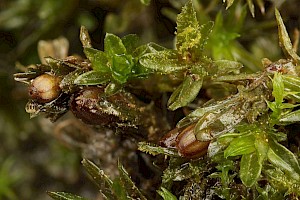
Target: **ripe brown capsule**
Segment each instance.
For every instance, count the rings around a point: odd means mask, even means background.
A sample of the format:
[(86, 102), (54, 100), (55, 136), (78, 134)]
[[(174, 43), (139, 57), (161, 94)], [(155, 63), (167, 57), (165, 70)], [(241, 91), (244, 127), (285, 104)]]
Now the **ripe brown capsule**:
[(70, 108), (74, 115), (85, 123), (95, 125), (99, 125), (104, 126), (118, 120), (116, 116), (104, 113), (103, 111), (99, 109), (98, 104), (100, 100), (100, 95), (104, 93), (104, 88), (96, 87), (88, 87), (75, 94), (70, 104)]
[(47, 103), (55, 99), (60, 95), (61, 91), (60, 87), (59, 86), (61, 79), (62, 78), (52, 75), (48, 74), (44, 74), (37, 77), (31, 81), (28, 92), (31, 98), (35, 100), (40, 103)]
[(143, 110), (135, 99), (128, 93), (122, 91), (108, 97), (104, 96), (104, 87), (86, 87), (74, 95), (72, 98), (70, 105), (71, 110), (76, 117), (80, 119), (84, 122), (88, 124), (110, 127), (132, 126), (140, 124), (140, 121)]
[(200, 141), (196, 139), (194, 131), (195, 124), (193, 124), (182, 130), (183, 129), (180, 129), (176, 128), (172, 130), (164, 136), (160, 142), (161, 145), (164, 146), (171, 148), (175, 148), (177, 149), (179, 154), (183, 157), (191, 159), (196, 159), (201, 157), (205, 155), (207, 152), (208, 147), (210, 143), (210, 141)]

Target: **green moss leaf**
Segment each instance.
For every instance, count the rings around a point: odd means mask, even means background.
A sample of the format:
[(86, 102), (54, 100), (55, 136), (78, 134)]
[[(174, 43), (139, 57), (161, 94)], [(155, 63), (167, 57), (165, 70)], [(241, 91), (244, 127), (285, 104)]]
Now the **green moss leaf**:
[(280, 14), (278, 10), (276, 8), (275, 13), (275, 14), (278, 26), (279, 42), (280, 45), (285, 54), (290, 58), (292, 58), (296, 63), (300, 61), (300, 58), (293, 49), (293, 47), (290, 39), (284, 24)]
[(113, 192), (112, 189), (113, 183), (104, 172), (104, 171), (100, 169), (92, 162), (86, 159), (83, 159), (82, 163), (86, 170), (92, 178), (100, 190), (100, 191), (106, 198), (111, 199), (117, 199), (117, 198)]
[(132, 199), (128, 196), (127, 195), (126, 191), (120, 179), (120, 177), (117, 177), (113, 182), (112, 188), (111, 188), (116, 196), (116, 199), (119, 200), (130, 200)]
[(107, 83), (111, 78), (110, 74), (97, 71), (91, 71), (84, 73), (79, 76), (74, 80), (74, 84), (81, 85), (95, 85)]
[(174, 157), (180, 157), (177, 151), (177, 150), (170, 148), (166, 148), (162, 147), (152, 144), (144, 142), (139, 142), (138, 145), (138, 150), (155, 156), (156, 155), (162, 154)]
[(220, 76), (226, 74), (232, 73), (232, 72), (236, 74), (240, 72), (238, 71), (244, 66), (240, 63), (235, 61), (225, 60), (216, 60), (218, 61), (214, 61), (214, 63), (217, 67), (217, 70), (215, 72), (216, 75)]
[(178, 57), (176, 51), (172, 50), (166, 50), (157, 52), (153, 53), (150, 53), (146, 54), (140, 58), (140, 64), (147, 69), (165, 74), (169, 74), (174, 72), (181, 71), (190, 67), (190, 65), (188, 64), (183, 63), (179, 62)]
[(114, 56), (116, 54), (120, 55), (122, 54), (126, 54), (126, 49), (121, 39), (117, 36), (113, 34), (109, 33), (107, 33), (104, 40), (104, 51), (107, 53), (109, 57)]
[(123, 86), (121, 84), (114, 82), (110, 82), (105, 88), (105, 95), (107, 96), (111, 96), (115, 94), (121, 90)]
[(226, 4), (226, 9), (230, 8), (234, 2), (235, 0), (223, 0), (224, 3), (226, 1), (227, 5)]
[(273, 86), (273, 90), (272, 94), (275, 98), (275, 101), (277, 105), (278, 105), (282, 104), (284, 96), (284, 83), (282, 77), (283, 76), (279, 73), (275, 73), (273, 78), (272, 80)]
[(261, 133), (259, 133), (259, 137), (258, 135), (255, 141), (255, 146), (258, 159), (259, 164), (262, 165), (265, 160), (266, 160), (268, 151), (269, 150), (269, 146), (267, 140), (268, 142), (267, 138), (264, 137), (265, 135)]
[(78, 76), (86, 72), (86, 70), (82, 69), (77, 69), (65, 76), (64, 77), (60, 83), (60, 88), (64, 91), (68, 93), (70, 92), (74, 92), (77, 88), (77, 85), (73, 82), (75, 82), (76, 78), (78, 78)]
[(226, 158), (230, 156), (235, 156), (240, 155), (249, 154), (255, 151), (256, 150), (254, 145), (255, 139), (256, 138), (252, 135), (245, 135), (247, 136), (243, 136), (233, 139), (230, 144), (226, 149), (224, 152), (224, 157)]
[(68, 193), (62, 192), (47, 192), (48, 195), (55, 200), (86, 200), (88, 199), (79, 196)]
[(177, 200), (176, 196), (171, 193), (171, 192), (166, 189), (162, 187), (161, 186), (161, 190), (157, 190), (157, 193), (165, 200)]
[(254, 4), (252, 0), (247, 0), (247, 2), (250, 12), (253, 18), (255, 15), (255, 9)]
[(198, 60), (201, 56), (202, 51), (205, 44), (212, 29), (213, 23), (209, 22), (201, 26), (200, 27), (197, 18), (196, 13), (193, 7), (192, 1), (188, 1), (188, 3), (183, 7), (182, 12), (178, 15), (177, 20), (177, 30), (176, 34), (177, 36), (176, 47), (178, 51), (178, 55), (179, 53), (183, 59), (189, 61), (191, 58), (193, 62), (194, 61)]
[[(270, 168), (272, 169), (268, 169), (264, 170), (264, 175), (265, 173), (268, 179), (268, 180), (275, 190), (280, 191), (286, 193), (284, 194), (285, 196), (288, 194), (295, 194), (300, 195), (300, 187), (299, 180), (295, 179), (292, 177), (286, 176), (286, 174), (278, 168), (274, 169)], [(277, 197), (271, 199), (286, 199), (282, 196), (281, 198), (277, 196)]]
[(134, 199), (147, 200), (146, 198), (136, 186), (129, 176), (128, 172), (125, 169), (120, 163), (118, 163), (118, 167), (120, 175), (120, 182), (128, 195), (131, 198), (129, 199)]
[(214, 59), (216, 60), (225, 59), (231, 60), (235, 60), (235, 58), (233, 54), (235, 50), (234, 50), (236, 47), (236, 43), (235, 45), (234, 41), (238, 36), (239, 38), (238, 30), (239, 26), (234, 26), (231, 24), (229, 24), (233, 22), (224, 22), (222, 12), (219, 12), (216, 17), (215, 22), (210, 38), (210, 46), (212, 50), (212, 54)]
[(279, 120), (279, 124), (286, 125), (298, 122), (300, 121), (300, 110), (296, 110), (296, 111), (285, 114), (281, 116)]
[[(191, 0), (189, 0), (186, 5), (182, 8), (182, 12), (177, 16), (177, 36), (184, 33), (184, 31), (185, 33), (187, 28), (193, 28), (191, 29), (196, 30), (200, 27), (199, 26), (194, 8)], [(184, 38), (181, 38), (184, 40), (181, 40), (177, 38), (177, 44), (180, 45), (180, 44), (185, 42)], [(201, 38), (201, 35), (200, 36)]]
[(288, 149), (282, 145), (270, 138), (269, 143), (270, 148), (267, 155), (269, 161), (275, 166), (279, 168), (292, 178), (299, 181), (300, 179), (300, 167), (297, 159), (295, 155)]
[(125, 47), (128, 54), (132, 54), (137, 47), (138, 47), (139, 41), (140, 40), (138, 36), (134, 34), (129, 34), (121, 38), (123, 44)]
[(245, 186), (250, 187), (254, 185), (257, 181), (261, 173), (262, 165), (259, 161), (259, 159), (256, 153), (257, 152), (253, 152), (249, 154), (244, 154), (241, 159), (240, 166), (240, 170), (239, 174), (242, 181)]
[(181, 107), (185, 106), (194, 100), (198, 94), (202, 86), (203, 80), (203, 75), (199, 74), (191, 74), (186, 76), (183, 82), (172, 94), (168, 101), (168, 108), (171, 110), (175, 110)]
[(108, 64), (109, 63), (108, 59), (107, 54), (99, 50), (98, 50), (91, 48), (87, 47), (83, 49), (86, 56), (90, 61), (92, 65), (92, 67), (95, 71), (104, 72), (108, 72), (110, 70)]
[(282, 79), (286, 90), (287, 89), (288, 91), (299, 92), (300, 92), (300, 77), (297, 76), (284, 74), (283, 76), (282, 74)]
[(162, 46), (152, 42), (151, 41), (150, 43), (137, 47), (133, 53), (134, 56), (138, 58), (148, 53), (158, 53), (156, 52), (167, 50), (166, 48)]
[(148, 5), (150, 4), (151, 0), (140, 0), (142, 4), (149, 6)]
[(134, 65), (133, 59), (130, 55), (118, 54), (114, 54), (112, 58), (112, 67), (111, 65), (112, 76), (117, 82), (121, 83), (121, 84), (126, 82), (129, 76), (131, 75), (132, 69)]
[(83, 26), (81, 26), (80, 33), (80, 39), (83, 46), (84, 47), (92, 48), (90, 47), (92, 47), (91, 42), (90, 35), (89, 37), (88, 30)]

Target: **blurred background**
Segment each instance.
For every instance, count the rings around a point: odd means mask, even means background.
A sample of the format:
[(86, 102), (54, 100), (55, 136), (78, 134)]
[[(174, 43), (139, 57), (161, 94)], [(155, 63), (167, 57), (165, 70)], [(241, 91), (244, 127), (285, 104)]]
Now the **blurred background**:
[[(136, 33), (141, 39), (142, 43), (155, 42), (169, 48), (173, 48), (176, 23), (176, 17), (187, 0), (151, 0), (148, 6), (139, 0), (0, 0), (0, 7), (0, 199), (51, 199), (47, 196), (46, 191), (68, 191), (95, 200), (97, 196), (97, 190), (85, 174), (80, 162), (82, 158), (80, 150), (68, 147), (55, 138), (53, 130), (62, 119), (55, 123), (41, 117), (30, 119), (24, 108), (28, 99), (26, 85), (13, 81), (13, 74), (21, 71), (23, 67), (31, 64), (40, 63), (37, 51), (37, 44), (39, 40), (50, 40), (62, 36), (70, 41), (69, 55), (77, 54), (83, 56), (82, 48), (79, 38), (80, 25), (84, 25), (90, 32), (94, 48), (103, 49), (103, 41), (106, 31), (121, 36), (131, 33)], [(256, 71), (261, 69), (261, 59), (266, 57), (273, 61), (282, 57), (277, 38), (277, 28), (274, 13), (274, 6), (279, 8), (292, 39), (295, 28), (300, 28), (300, 15), (299, 10), (300, 4), (299, 0), (263, 1), (255, 1), (254, 19), (250, 13), (245, 1), (238, 1), (226, 11), (226, 5), (220, 0), (193, 0), (201, 24), (211, 21), (215, 21), (215, 26), (207, 46), (206, 54), (214, 59), (224, 59), (237, 60), (245, 64), (245, 71)]]

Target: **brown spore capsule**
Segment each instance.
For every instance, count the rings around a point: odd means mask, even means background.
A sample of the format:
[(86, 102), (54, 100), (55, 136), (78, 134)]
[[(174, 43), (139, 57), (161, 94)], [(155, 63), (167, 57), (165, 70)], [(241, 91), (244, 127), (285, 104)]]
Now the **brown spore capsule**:
[(75, 95), (71, 101), (70, 105), (71, 110), (76, 117), (80, 119), (85, 123), (93, 125), (108, 126), (109, 126), (115, 123), (119, 122), (119, 118), (115, 115), (110, 113), (104, 112), (99, 105), (100, 97), (104, 92), (104, 88), (102, 87), (87, 87), (82, 90)]
[(207, 151), (210, 141), (201, 141), (197, 140), (194, 131), (194, 126), (196, 125), (191, 125), (186, 128), (177, 136), (176, 141), (176, 148), (177, 148), (180, 155), (187, 158), (194, 159), (199, 158), (203, 156), (207, 153)]
[(170, 131), (160, 140), (159, 144), (162, 146), (170, 148), (175, 148), (177, 149), (180, 156), (191, 159), (196, 159), (201, 157), (205, 155), (207, 152), (208, 147), (210, 143), (210, 141), (201, 141), (197, 140), (194, 131), (195, 124), (193, 124), (184, 129), (180, 128), (175, 128)]
[(52, 75), (48, 74), (44, 74), (37, 77), (31, 81), (28, 92), (30, 97), (40, 103), (47, 103), (55, 99), (60, 95), (61, 91), (60, 87), (59, 86), (61, 79), (62, 78)]

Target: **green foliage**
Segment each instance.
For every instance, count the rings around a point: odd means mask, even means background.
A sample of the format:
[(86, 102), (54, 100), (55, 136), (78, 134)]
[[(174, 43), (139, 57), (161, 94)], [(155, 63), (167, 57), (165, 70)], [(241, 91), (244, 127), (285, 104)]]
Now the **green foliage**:
[(251, 152), (253, 153), (245, 154), (243, 155), (241, 159), (240, 166), (240, 177), (242, 181), (245, 186), (250, 187), (254, 185), (258, 179), (261, 173), (262, 165), (259, 161), (258, 157), (256, 152)]
[(189, 2), (182, 8), (182, 12), (178, 15), (177, 20), (177, 29), (176, 36), (177, 34), (176, 46), (178, 53), (182, 58), (183, 60), (187, 60), (187, 63), (190, 59), (194, 62), (195, 60), (201, 58), (204, 45), (205, 45), (213, 24), (211, 22), (205, 25), (199, 26), (195, 11), (191, 1), (187, 1)]
[(140, 0), (142, 4), (147, 5), (149, 5), (151, 1), (152, 0)]
[(245, 136), (246, 135), (239, 137), (232, 140), (229, 145), (224, 152), (224, 157), (226, 158), (230, 156), (234, 156), (241, 155), (249, 154), (255, 151), (254, 140), (255, 142), (255, 138), (253, 135)]
[[(255, 7), (253, 1), (254, 0), (247, 0), (247, 4), (250, 12), (253, 18), (255, 15)], [(256, 0), (256, 3), (259, 7), (262, 14), (263, 12), (263, 15), (265, 11), (264, 2), (263, 0)], [(223, 0), (223, 2), (226, 2), (227, 6), (226, 4), (226, 9), (230, 8), (233, 4), (236, 1), (234, 0)]]
[(141, 141), (138, 145), (138, 150), (155, 156), (156, 155), (162, 154), (167, 155), (174, 157), (179, 157), (178, 152), (175, 150), (171, 148), (166, 148), (158, 146), (153, 144), (142, 142)]
[[(121, 199), (119, 200), (130, 199), (136, 199), (147, 200), (144, 196), (135, 185), (132, 181), (127, 172), (120, 163), (118, 167), (120, 175), (116, 179), (112, 181), (107, 175), (92, 162), (88, 160), (84, 159), (82, 163), (86, 170), (94, 181), (104, 198), (110, 200)], [(56, 200), (84, 200), (85, 198), (75, 195), (67, 193), (61, 192), (48, 192), (49, 196)]]
[(170, 98), (168, 102), (169, 109), (172, 110), (176, 110), (176, 109), (187, 105), (195, 99), (199, 92), (202, 86), (203, 80), (203, 76), (202, 76), (198, 74), (193, 74), (186, 76), (182, 83), (173, 93)]
[(138, 76), (137, 63), (129, 52), (133, 51), (132, 46), (136, 41), (136, 36), (129, 37), (129, 36), (123, 39), (128, 48), (128, 53), (125, 46), (123, 43), (122, 39), (112, 34), (106, 34), (104, 41), (104, 51), (97, 50), (90, 47), (90, 43), (85, 40), (89, 37), (84, 27), (81, 30), (81, 36), (84, 48), (84, 52), (87, 57), (91, 62), (93, 70), (78, 76), (74, 82), (75, 84), (84, 85), (91, 85), (104, 84), (108, 82), (118, 84), (122, 84), (126, 83), (128, 79)]
[[(238, 31), (235, 27), (237, 26), (224, 22), (224, 20), (221, 12), (219, 12), (215, 20), (215, 24), (213, 29), (211, 38), (212, 54), (213, 58), (217, 60), (218, 59), (224, 59), (234, 60), (233, 51), (232, 45), (233, 47), (234, 45), (234, 40), (239, 37)], [(241, 19), (242, 24), (244, 19)]]
[(278, 26), (279, 42), (279, 44), (287, 57), (293, 59), (294, 61), (294, 62), (298, 63), (300, 59), (300, 57), (298, 56), (293, 48), (291, 41), (289, 37), (286, 29), (282, 19), (278, 10), (276, 8), (275, 10), (275, 14)]
[[(196, 9), (191, 0), (186, 3), (176, 20), (177, 25), (175, 49), (169, 49), (154, 43), (140, 44), (138, 36), (130, 34), (121, 38), (111, 33), (105, 34), (103, 51), (93, 48), (87, 30), (82, 26), (80, 36), (86, 60), (79, 58), (68, 59), (47, 57), (44, 64), (31, 68), (26, 72), (15, 75), (16, 80), (30, 84), (34, 78), (44, 73), (52, 73), (62, 79), (59, 85), (62, 91), (58, 98), (48, 103), (37, 102), (33, 96), (26, 108), (34, 116), (44, 111), (51, 119), (56, 119), (69, 109), (75, 109), (68, 103), (74, 100), (79, 109), (79, 113), (88, 118), (87, 123), (110, 113), (118, 113), (104, 118), (116, 122), (117, 128), (110, 123), (102, 128), (116, 129), (121, 133), (138, 140), (138, 150), (165, 159), (144, 158), (146, 165), (153, 162), (163, 171), (160, 186), (154, 188), (163, 199), (194, 199), (219, 197), (224, 199), (266, 199), (298, 196), (300, 184), (299, 148), (293, 148), (296, 143), (287, 139), (296, 137), (289, 125), (299, 126), (300, 114), (298, 107), (300, 100), (299, 58), (292, 44), (279, 12), (275, 11), (278, 28), (280, 45), (287, 58), (275, 62), (263, 60), (263, 70), (253, 73), (242, 72), (243, 64), (235, 60), (237, 55), (241, 57), (246, 55), (235, 39), (240, 37), (242, 26), (245, 22), (246, 13), (243, 7), (237, 22), (233, 11), (225, 19), (220, 11), (213, 22), (199, 23)], [(119, 162), (118, 169), (119, 175), (113, 180), (92, 162), (84, 159), (82, 163), (105, 199), (147, 199), (133, 182), (123, 166)], [(165, 122), (168, 117), (165, 110), (154, 106), (166, 104), (169, 110), (186, 114), (169, 133), (159, 142), (161, 135), (169, 128), (169, 124), (160, 129), (153, 125)], [(84, 199), (74, 195), (58, 192), (49, 192), (50, 196), (55, 199)], [(90, 87), (99, 89), (99, 93), (80, 99), (77, 95)], [(167, 100), (157, 100), (157, 96), (168, 96), (163, 89), (159, 88), (158, 84), (164, 84), (172, 93)], [(135, 101), (126, 100), (125, 92), (141, 97)], [(142, 116), (142, 123), (138, 122), (136, 115), (140, 112), (149, 112), (149, 115)], [(247, 0), (250, 11), (254, 17), (254, 4), (252, 0)], [(227, 0), (227, 9), (233, 5), (234, 0)], [(196, 152), (194, 157), (186, 157), (185, 153)], [(258, 0), (257, 3), (263, 12), (263, 1)], [(108, 98), (116, 99), (114, 103), (109, 103)], [(150, 1), (140, 1), (147, 6)], [(202, 154), (208, 154), (200, 158), (197, 153)], [(100, 108), (104, 111), (96, 116)], [(255, 70), (260, 67), (256, 66), (249, 69)], [(152, 103), (147, 105), (148, 97)], [(84, 102), (88, 105), (85, 111)], [(139, 126), (145, 122), (145, 127)], [(37, 106), (36, 110), (30, 106)], [(61, 102), (65, 103), (60, 107)], [(93, 120), (89, 120), (90, 115)]]
[(48, 192), (48, 195), (55, 200), (88, 200), (84, 198), (79, 196), (63, 192)]
[(177, 200), (176, 196), (175, 196), (170, 192), (166, 189), (162, 187), (161, 190), (159, 190), (157, 191), (160, 196), (165, 200)]

